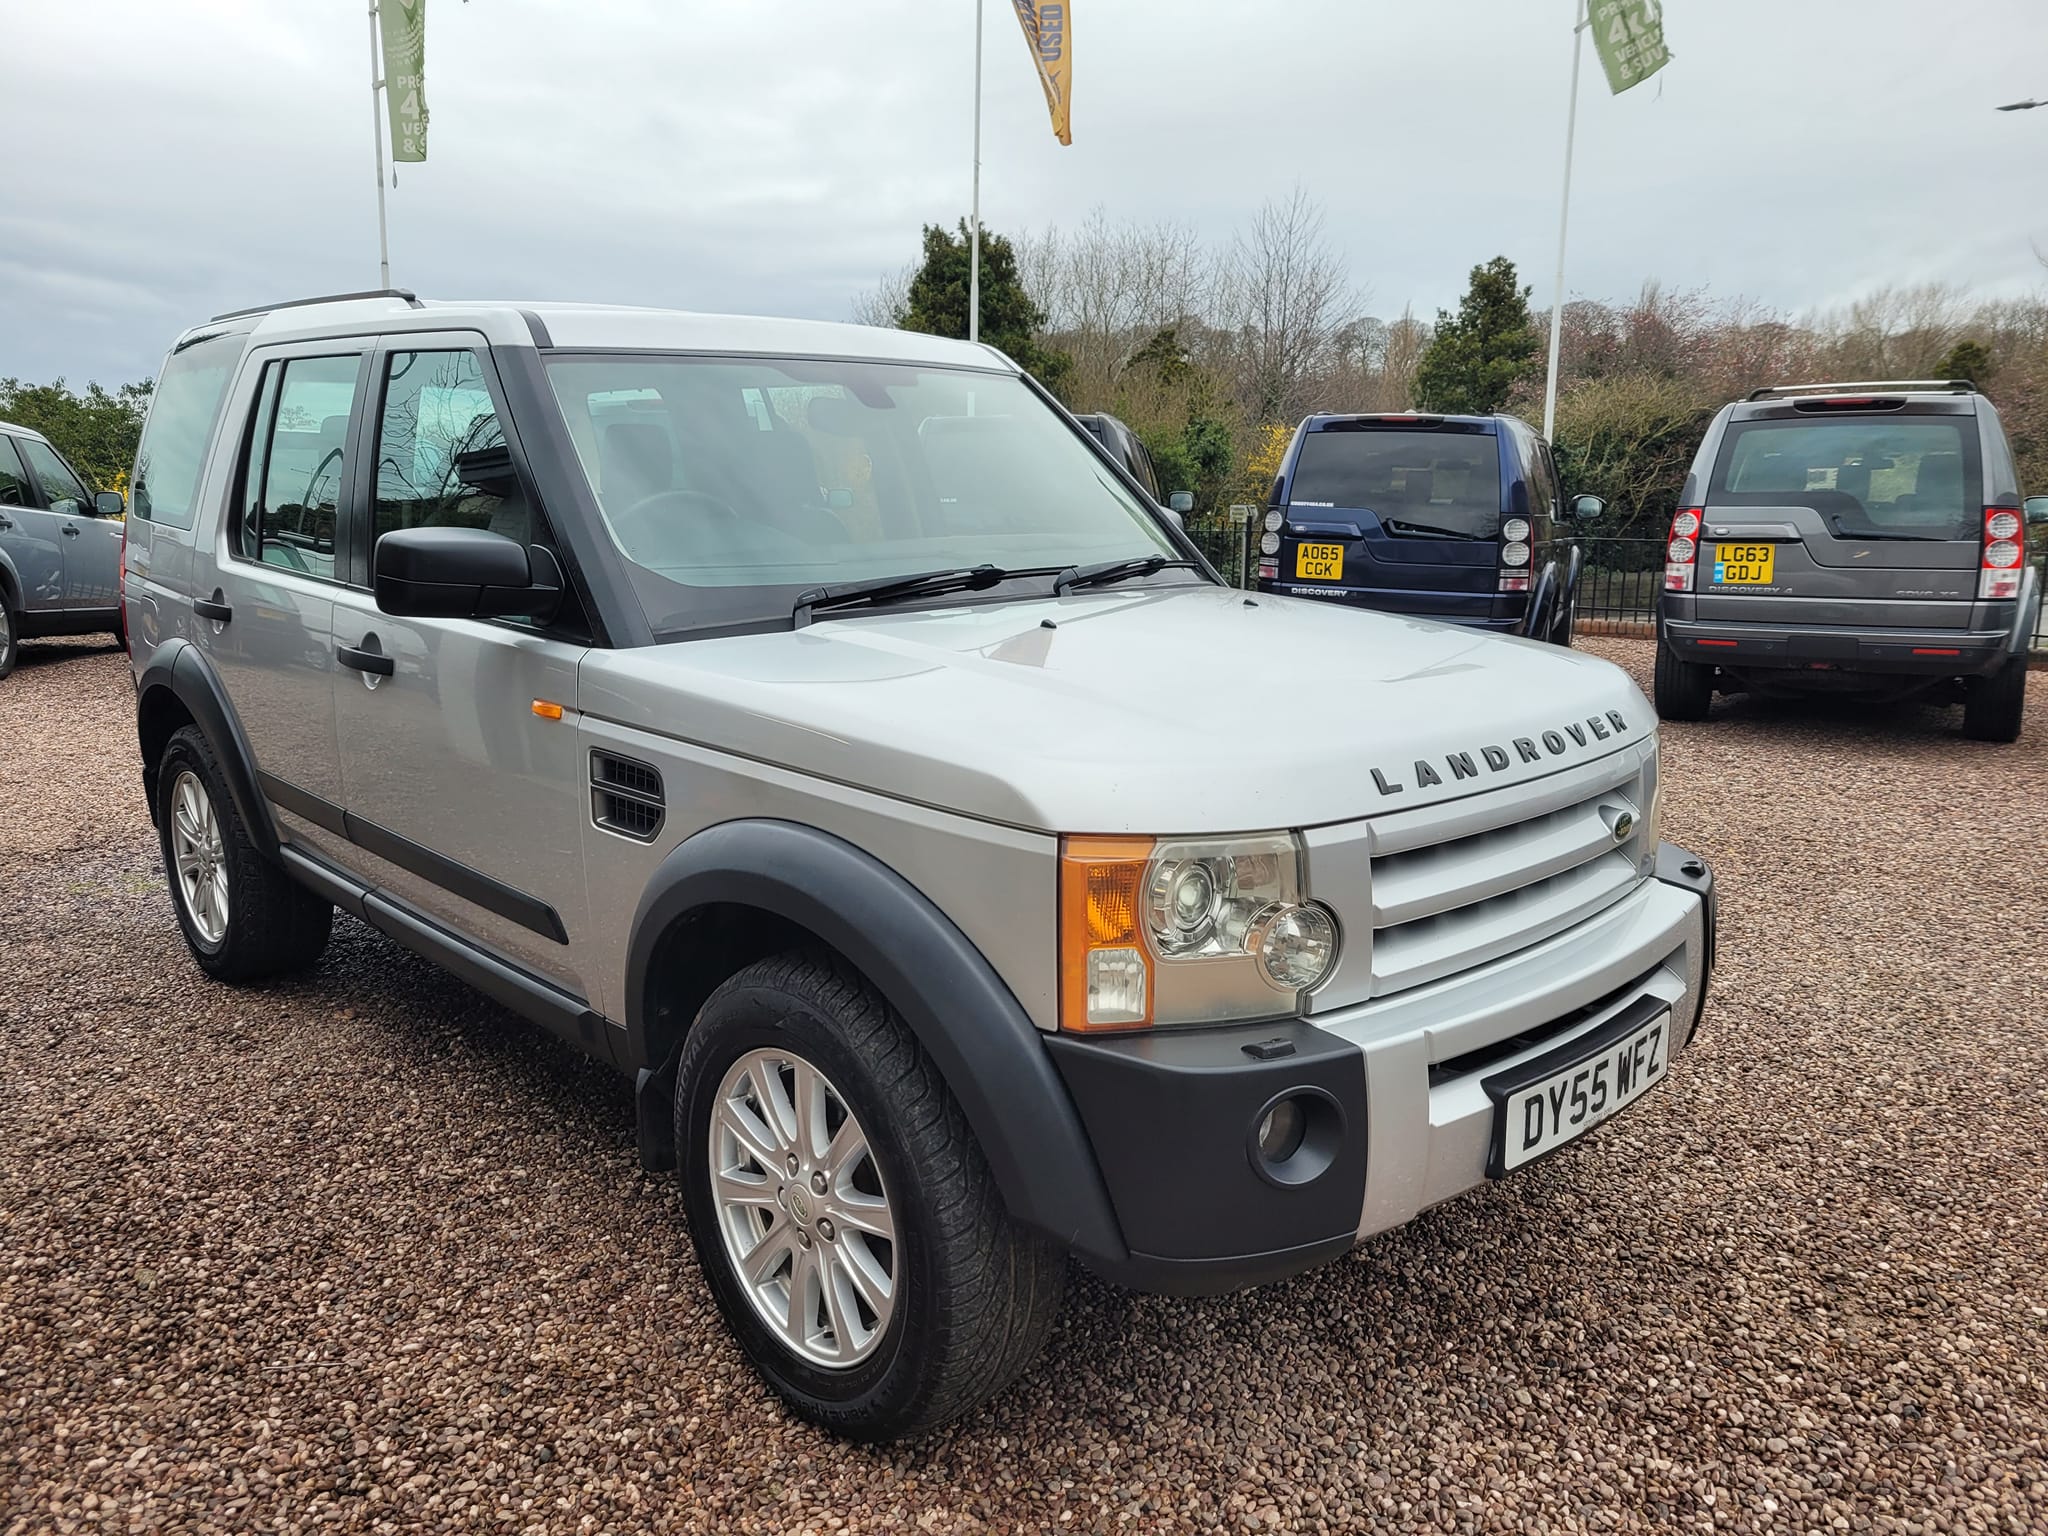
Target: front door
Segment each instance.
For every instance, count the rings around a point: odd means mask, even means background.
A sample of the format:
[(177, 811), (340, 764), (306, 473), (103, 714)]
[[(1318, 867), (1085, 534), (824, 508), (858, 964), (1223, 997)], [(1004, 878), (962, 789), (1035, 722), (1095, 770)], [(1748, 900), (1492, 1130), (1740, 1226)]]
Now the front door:
[(61, 520), (40, 508), (36, 487), (16, 453), (17, 438), (0, 432), (0, 552), (5, 555), (18, 585), (17, 599), (25, 614), (51, 614), (63, 606), (65, 599), (65, 543), (60, 533)]
[[(585, 646), (539, 626), (513, 622), (399, 618), (381, 612), (369, 592), (353, 586), (337, 594), (333, 638), (344, 669), (337, 673), (335, 709), (350, 834), (364, 852), (374, 881), (453, 929), (481, 940), (514, 963), (588, 999), (595, 996), (577, 964), (586, 912), (580, 837), (589, 812), (589, 783), (574, 724), (575, 675)], [(483, 346), (453, 347), (437, 335), (430, 351), (393, 338), (378, 365), (374, 443), (362, 473), (371, 486), (369, 543), (395, 529), (423, 526), (482, 527), (532, 545), (538, 526), (530, 489), (504, 496), (501, 478), (486, 489), (464, 477), (506, 450), (502, 406)]]
[(48, 443), (36, 438), (19, 438), (16, 442), (30, 475), (40, 489), (45, 507), (55, 520), (57, 535), (62, 542), (65, 575), (63, 606), (73, 610), (112, 610), (117, 606), (120, 523), (96, 516), (93, 498), (75, 472)]
[(348, 850), (340, 815), (343, 793), (335, 733), (333, 608), (346, 565), (337, 535), (347, 492), (350, 415), (367, 367), (366, 350), (326, 348), (257, 354), (237, 395), (245, 447), (241, 471), (214, 551), (200, 551), (194, 577), (194, 637), (222, 677), (252, 748), (264, 795), (277, 807), (287, 838), (344, 861)]

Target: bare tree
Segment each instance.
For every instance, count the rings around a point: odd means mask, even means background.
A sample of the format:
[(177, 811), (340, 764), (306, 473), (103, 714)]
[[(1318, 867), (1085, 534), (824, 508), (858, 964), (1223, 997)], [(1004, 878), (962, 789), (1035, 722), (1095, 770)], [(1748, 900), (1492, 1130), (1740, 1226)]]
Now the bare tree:
[(1293, 420), (1314, 406), (1315, 385), (1332, 369), (1338, 332), (1352, 318), (1356, 302), (1342, 258), (1326, 239), (1323, 211), (1298, 183), (1286, 200), (1270, 199), (1234, 241), (1223, 265), (1218, 305), (1222, 316), (1236, 338), (1241, 357), (1239, 376), (1240, 402), (1252, 418), (1262, 421)]
[(850, 306), (851, 317), (856, 323), (881, 327), (895, 327), (900, 325), (909, 308), (909, 287), (916, 268), (914, 262), (882, 275), (874, 286), (855, 295)]

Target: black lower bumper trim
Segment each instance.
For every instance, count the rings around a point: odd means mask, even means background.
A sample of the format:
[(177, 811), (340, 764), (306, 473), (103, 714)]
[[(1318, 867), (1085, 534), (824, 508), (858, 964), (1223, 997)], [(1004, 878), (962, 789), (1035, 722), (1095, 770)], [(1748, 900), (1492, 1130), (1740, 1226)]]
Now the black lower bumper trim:
[(1121, 1264), (1109, 1265), (1090, 1261), (1090, 1268), (1106, 1281), (1135, 1291), (1176, 1296), (1212, 1296), (1285, 1280), (1332, 1261), (1350, 1251), (1357, 1243), (1356, 1232), (1347, 1232), (1306, 1245), (1260, 1253), (1197, 1259), (1165, 1257), (1133, 1251)]
[(1671, 842), (1660, 842), (1654, 875), (1660, 882), (1693, 892), (1701, 897), (1703, 904), (1704, 948), (1699, 1007), (1687, 1030), (1685, 1043), (1690, 1043), (1702, 1017), (1711, 977), (1717, 961), (1718, 903), (1713, 870), (1704, 858)]

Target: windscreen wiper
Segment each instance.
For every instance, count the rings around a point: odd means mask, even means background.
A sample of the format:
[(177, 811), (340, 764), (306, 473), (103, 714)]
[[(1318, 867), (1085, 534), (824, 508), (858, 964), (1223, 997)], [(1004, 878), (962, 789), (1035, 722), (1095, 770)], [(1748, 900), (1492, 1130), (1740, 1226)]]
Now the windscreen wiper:
[(1200, 569), (1196, 562), (1183, 559), (1172, 559), (1162, 555), (1150, 555), (1066, 568), (1057, 574), (1053, 583), (1053, 593), (1057, 596), (1071, 589), (1111, 584), (1137, 576), (1154, 574), (1162, 570), (1175, 568)]
[(1833, 529), (1837, 538), (1856, 541), (1871, 540), (1949, 542), (1942, 534), (1921, 534), (1892, 531), (1868, 530), (1847, 530), (1838, 521)]
[(1013, 577), (1049, 574), (1051, 568), (1011, 571), (989, 563), (972, 567), (943, 569), (908, 575), (814, 588), (801, 593), (791, 614), (795, 628), (805, 627), (816, 612), (842, 607), (883, 604), (901, 599), (987, 589)]
[(1398, 532), (1470, 541), (1482, 537), (1467, 530), (1411, 522), (1383, 517), (1381, 521), (1384, 527)]

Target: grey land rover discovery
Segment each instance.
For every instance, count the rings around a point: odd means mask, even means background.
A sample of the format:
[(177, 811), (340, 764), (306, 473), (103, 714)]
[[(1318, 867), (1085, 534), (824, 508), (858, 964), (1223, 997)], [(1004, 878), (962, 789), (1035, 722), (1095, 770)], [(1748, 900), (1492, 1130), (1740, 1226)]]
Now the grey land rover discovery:
[(1706, 719), (1714, 692), (1830, 691), (1963, 704), (1966, 736), (2011, 743), (2022, 728), (2028, 650), (2041, 616), (2040, 572), (2027, 558), (2026, 525), (2048, 520), (2048, 496), (2023, 501), (2012, 454), (1994, 404), (1966, 380), (1819, 384), (1764, 388), (1718, 412), (1691, 466), (1669, 534), (1653, 687), (1660, 716), (1676, 720)]
[[(851, 326), (581, 306), (429, 304), (392, 292), (223, 316), (181, 337), (161, 372), (137, 458), (126, 574), (142, 772), (184, 941), (206, 974), (238, 983), (314, 964), (338, 907), (634, 1078), (643, 1160), (681, 1173), (696, 1256), (741, 1347), (798, 1413), (850, 1437), (907, 1435), (966, 1411), (1025, 1369), (1051, 1329), (1070, 1255), (1125, 1286), (1191, 1294), (1281, 1279), (1566, 1146), (1663, 1083), (1698, 1025), (1715, 952), (1714, 882), (1704, 861), (1661, 840), (1656, 719), (1620, 669), (1556, 647), (1227, 588), (1129, 471), (1001, 353), (953, 340)], [(1342, 678), (1346, 707), (1277, 734), (1254, 702), (1308, 674)]]

